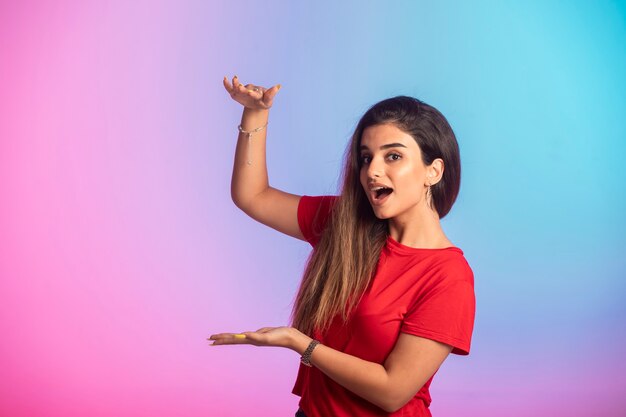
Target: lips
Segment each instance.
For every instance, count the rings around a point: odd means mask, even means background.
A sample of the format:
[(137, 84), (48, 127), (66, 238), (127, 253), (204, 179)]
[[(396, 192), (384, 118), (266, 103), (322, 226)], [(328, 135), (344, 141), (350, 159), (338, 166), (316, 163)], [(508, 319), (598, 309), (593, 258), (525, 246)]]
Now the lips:
[(393, 189), (383, 184), (370, 184), (369, 190), (370, 200), (372, 204), (377, 206), (383, 204), (393, 192)]

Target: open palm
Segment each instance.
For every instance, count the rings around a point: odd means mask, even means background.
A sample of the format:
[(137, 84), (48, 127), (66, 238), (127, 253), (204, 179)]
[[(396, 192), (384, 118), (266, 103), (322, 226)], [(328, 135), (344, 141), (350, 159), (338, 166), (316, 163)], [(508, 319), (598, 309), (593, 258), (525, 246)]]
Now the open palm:
[(224, 76), (223, 83), (226, 91), (230, 94), (231, 98), (247, 108), (257, 110), (261, 110), (268, 109), (272, 106), (274, 98), (281, 87), (279, 84), (267, 89), (261, 86), (250, 84), (242, 85), (237, 76), (233, 76), (232, 83)]
[(248, 344), (260, 346), (290, 347), (291, 342), (294, 329), (286, 326), (282, 326), (280, 327), (265, 327), (253, 332), (245, 332), (237, 334), (233, 333), (223, 333), (211, 335), (208, 340), (214, 340), (213, 345)]

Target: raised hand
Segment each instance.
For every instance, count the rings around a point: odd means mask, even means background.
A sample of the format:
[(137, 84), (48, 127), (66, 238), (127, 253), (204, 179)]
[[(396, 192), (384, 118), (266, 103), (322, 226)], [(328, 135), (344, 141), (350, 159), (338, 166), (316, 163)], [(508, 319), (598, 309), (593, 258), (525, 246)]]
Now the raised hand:
[(272, 106), (274, 98), (281, 87), (279, 84), (267, 89), (263, 87), (250, 84), (245, 85), (241, 84), (237, 76), (233, 76), (232, 83), (224, 76), (223, 82), (225, 89), (230, 94), (231, 98), (247, 108), (257, 110), (261, 110), (268, 109)]

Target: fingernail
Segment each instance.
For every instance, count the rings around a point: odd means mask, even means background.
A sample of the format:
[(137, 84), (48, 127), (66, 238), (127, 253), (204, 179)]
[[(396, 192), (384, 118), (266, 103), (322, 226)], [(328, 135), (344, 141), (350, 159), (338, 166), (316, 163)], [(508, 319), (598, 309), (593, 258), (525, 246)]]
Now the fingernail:
[(238, 78), (236, 74), (234, 77), (234, 78)]
[(277, 86), (277, 90), (280, 90), (281, 88), (281, 84), (278, 84)]

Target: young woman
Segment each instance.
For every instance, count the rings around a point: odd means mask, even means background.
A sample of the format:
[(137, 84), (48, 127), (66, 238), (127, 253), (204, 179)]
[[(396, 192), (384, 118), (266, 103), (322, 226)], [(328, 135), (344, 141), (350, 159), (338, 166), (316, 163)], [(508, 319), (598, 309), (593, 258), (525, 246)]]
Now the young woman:
[(289, 348), (301, 355), (301, 364), (293, 393), (301, 397), (297, 416), (315, 417), (348, 416), (429, 416), (429, 387), (433, 376), (450, 353), (465, 355), (469, 354), (475, 309), (473, 274), (461, 251), (450, 242), (441, 228), (440, 221), (450, 210), (458, 194), (460, 182), (460, 162), (458, 146), (453, 132), (443, 115), (434, 108), (414, 98), (400, 96), (379, 102), (369, 109), (359, 121), (346, 154), (342, 191), (339, 196), (308, 197), (285, 193), (269, 186), (265, 158), (265, 141), (269, 110), (281, 85), (268, 89), (250, 84), (243, 86), (235, 76), (231, 82), (224, 77), (224, 86), (234, 100), (244, 106), (236, 150), (231, 190), (234, 203), (248, 215), (266, 225), (296, 238), (308, 241), (313, 247), (294, 306), (292, 327), (266, 327), (253, 332), (216, 334), (209, 337), (215, 345), (246, 344)]

